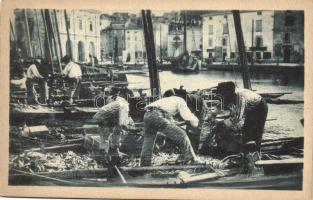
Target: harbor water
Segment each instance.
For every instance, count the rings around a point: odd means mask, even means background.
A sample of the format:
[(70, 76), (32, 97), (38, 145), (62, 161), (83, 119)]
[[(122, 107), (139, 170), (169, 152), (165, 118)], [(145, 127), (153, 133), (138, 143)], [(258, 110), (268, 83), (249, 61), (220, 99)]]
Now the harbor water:
[[(182, 84), (187, 91), (191, 91), (208, 88), (216, 86), (219, 82), (228, 81), (234, 81), (238, 87), (242, 87), (243, 83), (240, 72), (220, 71), (202, 71), (198, 73), (182, 74), (184, 73), (175, 73), (171, 71), (163, 71), (159, 73), (161, 90), (163, 92), (171, 88), (179, 88)], [(264, 139), (273, 139), (289, 137), (296, 137), (303, 136), (303, 128), (299, 120), (303, 118), (303, 112), (304, 104), (295, 104), (281, 105), (269, 104), (268, 120), (266, 123)], [(283, 99), (294, 100), (304, 100), (304, 76), (300, 73), (279, 73), (275, 74), (269, 73), (251, 73), (251, 81), (252, 89), (259, 93), (292, 93), (290, 94), (286, 94), (279, 98)], [(130, 83), (129, 88), (148, 88), (147, 93), (149, 93), (149, 77), (147, 74), (143, 75), (127, 75), (128, 80)]]

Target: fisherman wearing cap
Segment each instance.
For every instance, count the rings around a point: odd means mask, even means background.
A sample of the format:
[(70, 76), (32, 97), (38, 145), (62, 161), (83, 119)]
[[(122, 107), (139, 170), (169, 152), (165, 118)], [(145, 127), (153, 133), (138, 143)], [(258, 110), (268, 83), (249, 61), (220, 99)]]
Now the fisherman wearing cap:
[(108, 91), (109, 95), (106, 101), (107, 104), (100, 108), (98, 112), (92, 118), (99, 124), (100, 144), (100, 149), (104, 151), (105, 154), (109, 154), (110, 156), (119, 157), (123, 154), (119, 152), (121, 136), (123, 129), (133, 125), (133, 122), (129, 115), (129, 105), (127, 101), (122, 97), (121, 97), (119, 93), (119, 89), (115, 87), (107, 88), (106, 91)]
[(62, 74), (67, 80), (70, 86), (69, 93), (69, 101), (72, 105), (73, 102), (73, 99), (75, 95), (78, 97), (82, 78), (82, 74), (81, 67), (77, 64), (71, 61), (70, 57), (67, 55), (61, 59), (61, 62), (65, 64), (65, 68), (63, 69)]
[[(27, 68), (26, 75), (26, 80), (27, 96), (27, 100), (28, 104), (39, 104), (39, 103), (36, 90), (34, 86), (34, 83), (37, 83), (39, 87), (40, 91), (47, 91), (45, 90), (46, 86), (46, 83), (43, 76), (39, 73), (38, 69), (40, 68), (41, 64), (41, 59), (37, 58), (39, 59), (35, 59), (31, 65)], [(47, 99), (46, 94), (46, 92), (41, 92), (42, 98), (46, 100)]]
[(218, 84), (216, 92), (217, 94), (222, 96), (224, 109), (229, 110), (231, 116), (223, 121), (225, 127), (231, 127), (236, 126), (241, 128), (242, 136), (242, 144), (244, 145), (248, 143), (255, 142), (256, 151), (260, 151), (261, 142), (268, 111), (268, 107), (266, 101), (258, 94), (250, 90), (242, 88), (237, 88), (234, 82), (223, 82)]
[(175, 115), (179, 115), (188, 123), (193, 127), (198, 127), (198, 120), (196, 116), (190, 111), (184, 99), (175, 95), (175, 93), (173, 90), (169, 90), (164, 93), (163, 98), (156, 101), (152, 103), (145, 107), (146, 112), (145, 113), (143, 123), (144, 121), (144, 140), (142, 149), (141, 154), (141, 166), (150, 166), (152, 157), (154, 144), (158, 132), (160, 132), (170, 139), (180, 148), (181, 152), (181, 156), (183, 163), (197, 164), (201, 163), (195, 154), (193, 148), (189, 139), (185, 131), (178, 126), (176, 124), (173, 118)]

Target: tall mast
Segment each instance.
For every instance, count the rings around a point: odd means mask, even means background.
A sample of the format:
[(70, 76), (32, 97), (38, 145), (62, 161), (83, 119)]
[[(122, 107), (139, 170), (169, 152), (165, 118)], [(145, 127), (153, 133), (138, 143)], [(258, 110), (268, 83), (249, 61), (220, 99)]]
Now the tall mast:
[(235, 28), (238, 46), (240, 58), (241, 69), (242, 73), (243, 81), (244, 88), (249, 89), (251, 89), (250, 75), (249, 68), (247, 64), (247, 58), (246, 54), (244, 41), (242, 29), (241, 24), (241, 22), (239, 10), (233, 10), (232, 13), (233, 13)]
[(31, 43), (30, 34), (28, 21), (28, 17), (26, 9), (22, 10), (24, 11), (24, 15), (26, 27), (27, 38), (29, 50), (30, 56), (33, 57), (33, 53)]
[(151, 15), (151, 11), (147, 9), (147, 13), (145, 10), (142, 10), (142, 14), (144, 31), (145, 44), (148, 58), (148, 64), (150, 81), (151, 93), (153, 96), (157, 96), (161, 94), (160, 87), (158, 69), (156, 63), (155, 47), (154, 40), (153, 27)]
[(61, 43), (60, 36), (59, 28), (58, 23), (56, 11), (55, 9), (53, 10), (54, 16), (55, 25), (56, 29), (56, 33), (58, 41), (59, 50), (60, 54), (60, 57), (64, 56), (63, 55)]
[(252, 35), (251, 42), (252, 52), (251, 65), (253, 65), (254, 61), (254, 20), (252, 20)]
[(163, 65), (162, 52), (162, 27), (160, 22), (160, 61), (161, 65)]
[(70, 53), (69, 57), (70, 55), (71, 60), (73, 60), (72, 49), (71, 41), (70, 38), (69, 27), (67, 21), (68, 23), (68, 18), (66, 10), (64, 10), (65, 24), (66, 29), (67, 33), (67, 39)]
[(183, 12), (184, 26), (184, 39), (183, 44), (184, 42), (183, 46), (184, 44), (183, 49), (184, 47), (184, 52), (188, 51), (187, 50), (187, 31), (186, 16), (186, 11)]
[(46, 40), (48, 45), (48, 49), (50, 58), (52, 73), (53, 75), (54, 73), (54, 65), (53, 61), (52, 52), (50, 41), (50, 37), (47, 29), (47, 25), (45, 15), (43, 10), (41, 10), (41, 11), (43, 22), (45, 29), (46, 39), (48, 40)]
[(58, 52), (57, 47), (58, 46), (56, 40), (55, 33), (55, 29), (54, 29), (52, 20), (50, 10), (45, 10), (46, 14), (46, 18), (48, 23), (47, 29), (48, 27), (49, 32), (51, 32), (51, 36), (52, 36), (51, 38), (54, 45), (54, 50), (56, 58), (57, 59), (60, 71), (61, 74), (62, 72), (62, 68)]
[(40, 31), (40, 27), (38, 19), (38, 14), (36, 9), (35, 11), (35, 15), (36, 23), (38, 30), (38, 35), (39, 43), (41, 54), (42, 58), (43, 56), (43, 50), (41, 36)]

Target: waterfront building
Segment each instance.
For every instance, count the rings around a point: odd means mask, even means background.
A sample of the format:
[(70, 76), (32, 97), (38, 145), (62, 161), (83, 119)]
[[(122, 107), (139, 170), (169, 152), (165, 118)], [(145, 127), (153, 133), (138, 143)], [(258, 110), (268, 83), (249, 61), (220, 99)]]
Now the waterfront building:
[[(203, 15), (203, 52), (203, 58), (214, 62), (220, 62), (231, 59), (236, 60), (238, 56), (238, 51), (236, 34), (234, 24), (233, 14), (230, 12), (214, 12)], [(248, 60), (251, 60), (252, 56), (258, 59), (271, 59), (273, 50), (273, 32), (272, 30), (274, 21), (273, 19), (274, 11), (246, 11), (241, 13), (241, 26), (243, 31), (243, 35), (247, 53)]]
[(130, 64), (140, 64), (145, 63), (146, 55), (145, 42), (144, 38), (143, 31), (142, 21), (140, 17), (133, 17), (126, 23), (125, 28), (125, 49), (123, 52), (123, 63)]
[(110, 26), (102, 30), (101, 31), (101, 60), (104, 61), (108, 61), (116, 63), (117, 62), (121, 61), (122, 54), (125, 47), (125, 41), (124, 37), (125, 33), (125, 25), (123, 24), (111, 24)]
[(274, 16), (274, 29), (273, 27), (274, 35), (274, 51), (273, 53), (278, 62), (291, 63), (304, 63), (304, 11), (275, 11)]
[[(67, 10), (68, 21), (65, 21), (64, 14), (64, 10), (57, 10), (58, 25), (59, 27), (61, 44), (63, 51), (63, 55), (70, 54), (69, 49), (69, 45), (71, 45), (72, 53), (74, 61), (83, 63), (85, 62), (89, 62), (89, 55), (96, 56), (99, 60), (100, 56), (100, 16), (101, 12), (94, 10)], [(69, 28), (70, 42), (68, 39), (66, 27), (65, 23), (67, 23)]]
[[(177, 13), (166, 14), (167, 17), (165, 18), (170, 20), (169, 24), (168, 39), (168, 49), (167, 53), (168, 57), (176, 56), (182, 53), (184, 48), (184, 43), (183, 45), (184, 37), (184, 21), (183, 17), (184, 13), (183, 12)], [(202, 24), (199, 12), (193, 11), (187, 11), (186, 18), (186, 33), (187, 37), (186, 44), (186, 50), (190, 53), (196, 53), (201, 55), (202, 43)], [(172, 16), (177, 16), (175, 17)]]
[[(301, 62), (303, 59), (303, 12), (275, 11), (241, 11), (241, 25), (248, 59), (249, 63), (253, 60), (262, 63), (279, 61), (287, 63), (292, 62)], [(203, 15), (203, 24), (202, 28), (203, 40), (203, 48), (202, 52), (203, 58), (209, 62), (237, 61), (238, 57), (238, 51), (236, 35), (234, 24), (233, 14), (230, 12), (212, 12)], [(292, 18), (291, 23), (285, 21)]]
[[(22, 51), (25, 57), (43, 57), (49, 60), (49, 52), (51, 51), (52, 58), (56, 61), (57, 55), (60, 57), (66, 55), (70, 55), (70, 49), (72, 50), (73, 60), (80, 63), (88, 62), (89, 54), (98, 58), (100, 57), (100, 19), (99, 21), (100, 12), (95, 10), (66, 10), (67, 14), (67, 20), (65, 20), (64, 10), (41, 10), (27, 9), (25, 10), (17, 9), (13, 12), (15, 16), (12, 22), (14, 31), (16, 35), (17, 44)], [(68, 26), (70, 40), (68, 40), (66, 25)], [(50, 36), (50, 40), (47, 42), (47, 31)], [(60, 45), (58, 41), (57, 28), (59, 32)], [(43, 18), (45, 18), (47, 26), (46, 27)], [(61, 47), (62, 54), (61, 56), (59, 46)], [(51, 40), (54, 36), (55, 40)], [(28, 29), (26, 26), (27, 23)]]
[(155, 15), (152, 19), (153, 23), (154, 34), (154, 38), (156, 51), (156, 56), (159, 60), (161, 58), (161, 54), (162, 54), (162, 58), (167, 57), (168, 45), (167, 47), (168, 42), (168, 38), (169, 28), (168, 24), (166, 22), (163, 17), (159, 16), (160, 17), (155, 17)]

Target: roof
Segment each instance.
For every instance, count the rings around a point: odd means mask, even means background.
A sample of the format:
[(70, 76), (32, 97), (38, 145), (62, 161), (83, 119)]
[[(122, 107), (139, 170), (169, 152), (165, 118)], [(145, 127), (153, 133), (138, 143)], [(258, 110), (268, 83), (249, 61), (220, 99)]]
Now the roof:
[[(200, 16), (205, 17), (216, 16), (225, 15), (229, 15), (233, 13), (229, 10), (221, 11), (212, 11), (214, 10), (210, 11), (211, 12), (207, 13)], [(243, 13), (259, 12), (270, 11), (268, 10), (240, 10), (241, 15)]]
[(126, 29), (143, 29), (142, 25), (133, 23), (129, 23), (126, 27)]

